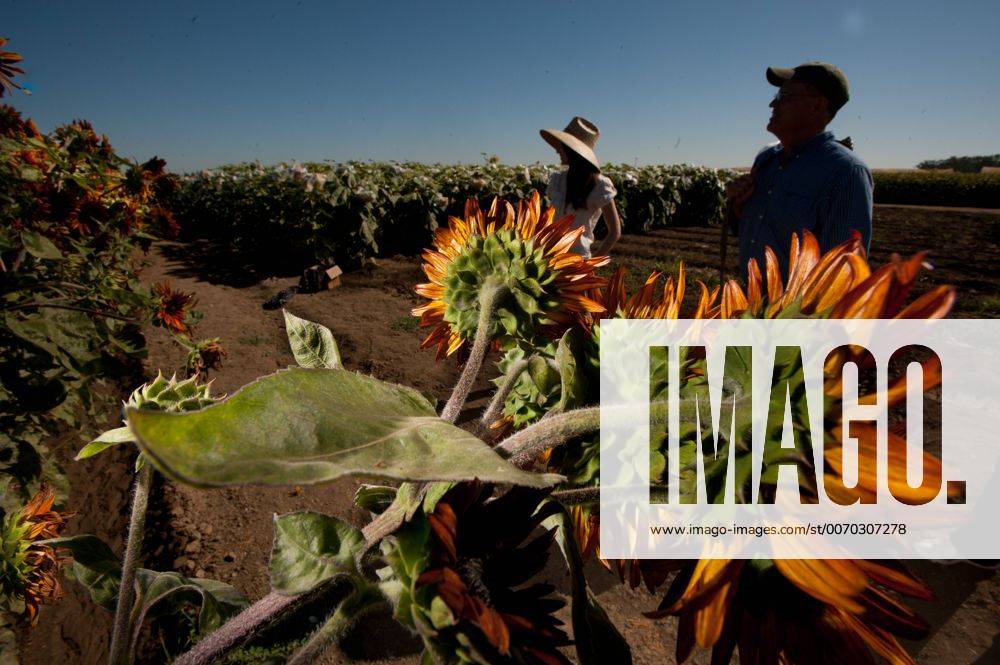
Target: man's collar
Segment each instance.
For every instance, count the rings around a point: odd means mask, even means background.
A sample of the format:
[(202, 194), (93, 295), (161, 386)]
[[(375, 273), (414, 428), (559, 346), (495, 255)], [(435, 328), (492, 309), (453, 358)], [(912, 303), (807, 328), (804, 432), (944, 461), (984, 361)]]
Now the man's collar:
[(823, 131), (800, 143), (788, 150), (784, 145), (780, 145), (779, 154), (784, 160), (788, 160), (826, 142), (833, 140), (833, 133), (829, 131)]

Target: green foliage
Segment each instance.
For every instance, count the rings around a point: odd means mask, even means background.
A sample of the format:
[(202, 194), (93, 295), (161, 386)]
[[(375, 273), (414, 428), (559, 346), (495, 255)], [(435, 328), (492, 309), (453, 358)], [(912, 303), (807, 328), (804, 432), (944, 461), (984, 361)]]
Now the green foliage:
[[(168, 381), (158, 372), (155, 379), (135, 390), (125, 404), (126, 408), (142, 409), (167, 412), (193, 411), (215, 403), (219, 398), (210, 396), (210, 387), (206, 385), (199, 385), (194, 377), (179, 381), (173, 375)], [(134, 443), (135, 439), (128, 427), (123, 426), (104, 432), (89, 444), (79, 451), (75, 459), (82, 460), (98, 454), (111, 447), (124, 443)]]
[[(137, 635), (146, 620), (180, 612), (191, 604), (198, 608), (198, 632), (205, 634), (217, 628), (227, 619), (242, 610), (247, 604), (241, 595), (230, 585), (210, 579), (188, 578), (174, 572), (160, 572), (139, 568), (136, 577), (136, 594), (131, 616), (136, 617), (133, 630)], [(68, 550), (73, 556), (72, 576), (88, 590), (94, 603), (114, 612), (121, 578), (121, 563), (103, 541), (93, 535), (82, 535), (42, 541), (51, 546)]]
[(49, 541), (50, 544), (69, 551), (73, 558), (73, 563), (68, 574), (88, 590), (94, 603), (111, 611), (115, 608), (121, 576), (121, 564), (108, 545), (96, 536), (86, 534), (59, 538)]
[(992, 155), (970, 156), (964, 156), (960, 157), (954, 156), (945, 159), (927, 160), (918, 163), (917, 168), (926, 170), (935, 169), (952, 169), (957, 172), (966, 173), (980, 173), (983, 167), (1000, 167), (1000, 154)]
[(269, 567), (271, 586), (273, 590), (286, 595), (293, 595), (307, 592), (324, 582), (340, 575), (360, 575), (354, 558), (364, 550), (364, 538), (359, 530), (336, 518), (318, 513), (304, 511), (274, 517), (275, 535)]
[(246, 483), (292, 485), (321, 482), (348, 475), (408, 480), (462, 480), (471, 478), (538, 487), (551, 485), (558, 477), (526, 473), (513, 468), (483, 442), (463, 430), (440, 419), (429, 402), (416, 391), (344, 370), (292, 368), (261, 378), (211, 407), (188, 413), (169, 413), (128, 409), (125, 417), (143, 452), (166, 475), (199, 486), (233, 485)]
[[(524, 346), (511, 348), (497, 365), (502, 377), (493, 381), (498, 384), (514, 364), (527, 358), (527, 364), (505, 400), (503, 413), (515, 428), (519, 429), (535, 422), (547, 413), (554, 410), (563, 411), (581, 406), (597, 396), (588, 394), (588, 383), (583, 371), (583, 346), (581, 330), (569, 329), (557, 343), (552, 342), (532, 349), (533, 353), (528, 357)], [(593, 388), (597, 384), (591, 383), (589, 387)]]
[(1000, 173), (958, 173), (923, 171), (898, 172), (876, 171), (874, 175), (874, 201), (879, 204), (901, 204), (968, 207), (985, 208), (1000, 208)]
[(586, 580), (584, 569), (584, 562), (573, 533), (572, 522), (565, 509), (560, 506), (559, 512), (547, 519), (542, 526), (555, 529), (555, 536), (567, 564), (571, 580), (572, 618), (575, 647), (581, 665), (601, 665), (605, 663), (620, 663), (624, 665), (632, 663), (632, 655), (628, 643), (608, 617), (606, 612), (597, 601)]
[[(532, 189), (543, 192), (555, 167), (540, 164), (511, 166), (490, 162), (482, 166), (373, 162), (351, 162), (267, 166), (243, 163), (187, 176), (172, 203), (186, 235), (223, 239), (244, 261), (263, 269), (300, 266), (331, 259), (346, 267), (358, 266), (369, 256), (418, 252), (430, 244), (434, 230), (449, 215), (461, 216), (466, 198), (499, 196), (524, 200)], [(602, 168), (618, 189), (617, 204), (626, 231), (642, 232), (670, 224), (701, 225), (722, 222), (725, 182), (730, 176), (727, 171), (685, 165), (636, 167), (610, 164)]]
[(330, 330), (322, 325), (297, 317), (283, 309), (288, 339), (295, 359), (299, 366), (309, 368), (323, 368), (330, 369), (341, 368), (342, 364), (337, 344)]
[(41, 441), (66, 429), (81, 429), (92, 412), (92, 397), (95, 386), (130, 374), (130, 363), (146, 353), (138, 325), (155, 303), (150, 294), (141, 289), (131, 260), (137, 247), (148, 245), (154, 232), (172, 224), (171, 216), (160, 207), (158, 200), (177, 184), (174, 178), (163, 173), (163, 161), (155, 159), (139, 166), (115, 155), (106, 137), (98, 137), (89, 124), (80, 120), (42, 136), (10, 107), (0, 105), (0, 449), (3, 471), (14, 476), (24, 494), (50, 466)]

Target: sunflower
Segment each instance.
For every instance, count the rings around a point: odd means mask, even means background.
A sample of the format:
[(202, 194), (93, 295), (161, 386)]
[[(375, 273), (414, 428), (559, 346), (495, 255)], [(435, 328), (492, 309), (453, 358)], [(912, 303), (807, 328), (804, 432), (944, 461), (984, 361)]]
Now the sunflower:
[(61, 596), (61, 590), (58, 579), (59, 569), (67, 562), (55, 549), (37, 542), (59, 536), (65, 525), (69, 514), (61, 514), (53, 510), (54, 493), (46, 484), (21, 510), (4, 518), (0, 535), (0, 596), (8, 610), (23, 606), (23, 611), (32, 626), (37, 623), (40, 604), (52, 604)]
[[(930, 600), (930, 590), (898, 563), (861, 560), (764, 560), (742, 561), (706, 558), (683, 564), (657, 610), (647, 615), (654, 618), (670, 615), (679, 616), (678, 661), (686, 659), (695, 645), (713, 649), (713, 662), (728, 662), (736, 648), (747, 662), (847, 662), (874, 663), (873, 653), (894, 663), (913, 663), (896, 638), (916, 639), (926, 634), (928, 624), (896, 599), (900, 595)], [(765, 280), (753, 260), (749, 261), (747, 291), (733, 280), (723, 285), (717, 305), (712, 297), (701, 311), (706, 318), (775, 317), (791, 314), (820, 318), (939, 318), (945, 316), (956, 298), (952, 286), (939, 286), (904, 306), (924, 260), (923, 252), (905, 260), (894, 255), (889, 263), (872, 272), (857, 235), (822, 256), (815, 237), (807, 231), (793, 237), (787, 282), (782, 282), (775, 254), (767, 248)], [(835, 426), (826, 435), (825, 459), (836, 474), (842, 470), (841, 429)], [(665, 578), (649, 562), (633, 562), (630, 577), (633, 588), (643, 579), (649, 588)], [(900, 501), (918, 503), (926, 499), (921, 488), (911, 489), (904, 478), (890, 477), (889, 482)], [(923, 362), (923, 391), (933, 389), (941, 381), (940, 364), (933, 360)], [(827, 365), (826, 395), (839, 397), (842, 383), (828, 372), (836, 365), (859, 357), (844, 355)], [(905, 376), (897, 378), (880, 398), (891, 405), (906, 398)], [(870, 497), (877, 491), (876, 477), (862, 469), (854, 493)], [(874, 454), (874, 439), (852, 431), (859, 440), (860, 456)], [(941, 477), (940, 461), (926, 453), (923, 461), (929, 475)], [(905, 442), (895, 432), (889, 432), (890, 450), (905, 450)], [(618, 565), (623, 577), (626, 567), (623, 561)]]
[(158, 300), (157, 310), (154, 314), (154, 321), (173, 332), (181, 334), (187, 333), (188, 329), (185, 320), (188, 310), (193, 300), (193, 294), (173, 290), (168, 282), (163, 282), (153, 285), (154, 294)]
[(41, 135), (33, 120), (23, 120), (20, 114), (12, 107), (5, 105), (0, 105), (0, 137), (19, 138), (40, 138)]
[(544, 567), (555, 538), (550, 530), (528, 540), (540, 523), (555, 512), (555, 506), (544, 503), (545, 492), (517, 487), (495, 498), (492, 486), (466, 481), (449, 490), (428, 514), (409, 523), (398, 535), (399, 545), (390, 561), (404, 585), (406, 600), (397, 606), (409, 614), (399, 618), (419, 631), (430, 653), (438, 657), (438, 662), (537, 663), (552, 665), (570, 663), (558, 649), (571, 643), (554, 614), (563, 607), (564, 601), (553, 595), (554, 586), (530, 582)]
[(228, 355), (219, 338), (200, 340), (190, 348), (186, 364), (188, 376), (203, 380), (207, 377), (209, 371), (222, 369), (222, 359)]
[(856, 663), (876, 665), (872, 652), (892, 663), (913, 663), (896, 638), (920, 639), (928, 629), (927, 623), (893, 597), (898, 594), (929, 600), (934, 598), (928, 588), (897, 563), (860, 560), (760, 560), (744, 561), (704, 559), (686, 563), (674, 578), (658, 609), (646, 614), (653, 619), (675, 614), (679, 618), (676, 658), (681, 663), (689, 657), (695, 645), (712, 649), (712, 662), (729, 662), (737, 648), (741, 662), (782, 663)]
[(551, 337), (558, 336), (551, 331), (571, 326), (575, 316), (585, 312), (598, 313), (603, 311), (600, 305), (585, 294), (605, 281), (594, 274), (595, 269), (608, 263), (609, 257), (584, 258), (570, 251), (583, 229), (571, 230), (572, 215), (556, 220), (554, 208), (541, 209), (539, 193), (533, 191), (528, 200), (519, 202), (517, 210), (507, 201), (495, 198), (485, 214), (474, 198), (467, 201), (463, 218), (451, 217), (448, 226), (435, 232), (434, 249), (425, 250), (423, 269), (430, 282), (417, 285), (416, 292), (430, 301), (412, 310), (422, 327), (434, 327), (420, 347), (437, 346), (438, 359), (454, 353), (473, 337), (477, 328), (481, 298), (486, 289), (501, 288), (505, 290), (490, 324), (490, 337), (506, 347), (517, 341), (529, 343), (543, 330)]
[(5, 38), (0, 38), (0, 97), (3, 97), (5, 93), (11, 92), (15, 89), (19, 89), (22, 87), (12, 80), (16, 75), (24, 73), (24, 70), (13, 64), (19, 62), (23, 59), (18, 53), (3, 50), (2, 47), (9, 41)]

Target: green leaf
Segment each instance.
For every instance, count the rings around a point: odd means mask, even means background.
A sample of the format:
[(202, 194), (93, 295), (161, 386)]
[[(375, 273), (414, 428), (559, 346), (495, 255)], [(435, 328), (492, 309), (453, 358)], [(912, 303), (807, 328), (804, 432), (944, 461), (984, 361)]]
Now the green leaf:
[(606, 663), (619, 663), (626, 665), (632, 664), (632, 655), (628, 643), (607, 615), (589, 588), (584, 572), (584, 564), (572, 531), (572, 523), (564, 507), (560, 506), (559, 512), (543, 522), (543, 528), (556, 528), (556, 539), (564, 555), (571, 578), (572, 590), (572, 621), (577, 655), (581, 665), (602, 665)]
[(329, 369), (342, 368), (342, 363), (337, 344), (330, 330), (324, 326), (295, 316), (283, 309), (287, 334), (290, 346), (297, 363), (302, 367), (309, 368), (325, 368)]
[(215, 580), (188, 578), (174, 572), (159, 572), (140, 568), (136, 575), (137, 592), (135, 606), (139, 613), (133, 629), (134, 636), (138, 636), (145, 620), (179, 611), (184, 604), (191, 603), (199, 607), (199, 633), (204, 634), (210, 632), (221, 626), (224, 621), (246, 607), (248, 603), (232, 586)]
[(17, 337), (41, 349), (70, 369), (87, 374), (86, 365), (100, 357), (99, 333), (93, 321), (84, 313), (75, 311), (52, 308), (40, 307), (25, 318), (9, 313), (3, 319), (8, 331)]
[(574, 328), (567, 331), (560, 340), (556, 352), (555, 358), (560, 377), (561, 387), (560, 399), (556, 408), (561, 411), (566, 411), (583, 405), (586, 398), (586, 386), (585, 379), (578, 365), (577, 360), (582, 351), (582, 344), (578, 330)]
[(357, 574), (355, 556), (365, 547), (365, 539), (359, 530), (337, 518), (309, 511), (303, 511), (275, 517), (275, 533), (269, 569), (272, 589), (286, 595), (294, 595), (307, 592), (322, 583), (338, 575)]
[(347, 475), (415, 481), (479, 479), (485, 481), (544, 488), (560, 480), (559, 475), (526, 473), (509, 465), (485, 443), (465, 431), (438, 418), (429, 402), (414, 390), (344, 370), (290, 368), (262, 378), (221, 401), (200, 411), (175, 413), (128, 409), (125, 417), (141, 448), (159, 470), (171, 477), (197, 486), (219, 486), (245, 484), (296, 485), (327, 481)]
[(57, 260), (64, 258), (62, 252), (49, 239), (42, 235), (31, 231), (23, 230), (21, 233), (21, 239), (25, 250), (30, 254), (40, 259)]
[(80, 450), (74, 459), (77, 461), (92, 457), (111, 447), (124, 443), (133, 443), (135, 440), (128, 427), (120, 427), (115, 429), (109, 430), (103, 433), (93, 441)]
[(42, 542), (47, 545), (69, 550), (74, 560), (71, 575), (88, 590), (94, 603), (113, 611), (116, 605), (121, 575), (121, 566), (118, 559), (107, 544), (95, 536), (86, 534), (81, 535), (51, 539)]
[(381, 514), (391, 506), (397, 494), (397, 488), (393, 487), (374, 485), (362, 484), (358, 489), (355, 494), (354, 502), (356, 506), (362, 509), (375, 514)]

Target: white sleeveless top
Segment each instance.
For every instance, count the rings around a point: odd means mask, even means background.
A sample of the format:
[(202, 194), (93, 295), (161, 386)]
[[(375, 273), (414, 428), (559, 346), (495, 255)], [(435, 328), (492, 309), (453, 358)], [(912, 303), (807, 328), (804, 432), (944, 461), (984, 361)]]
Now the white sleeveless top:
[(566, 204), (566, 193), (567, 171), (563, 170), (550, 176), (546, 194), (551, 204), (556, 207), (556, 219), (569, 214), (576, 215), (570, 229), (584, 227), (584, 232), (570, 251), (581, 255), (588, 259), (591, 255), (590, 248), (594, 240), (594, 228), (601, 214), (601, 209), (613, 200), (617, 193), (616, 189), (609, 178), (603, 174), (599, 175), (593, 189), (588, 196), (586, 209), (577, 211), (573, 206)]

